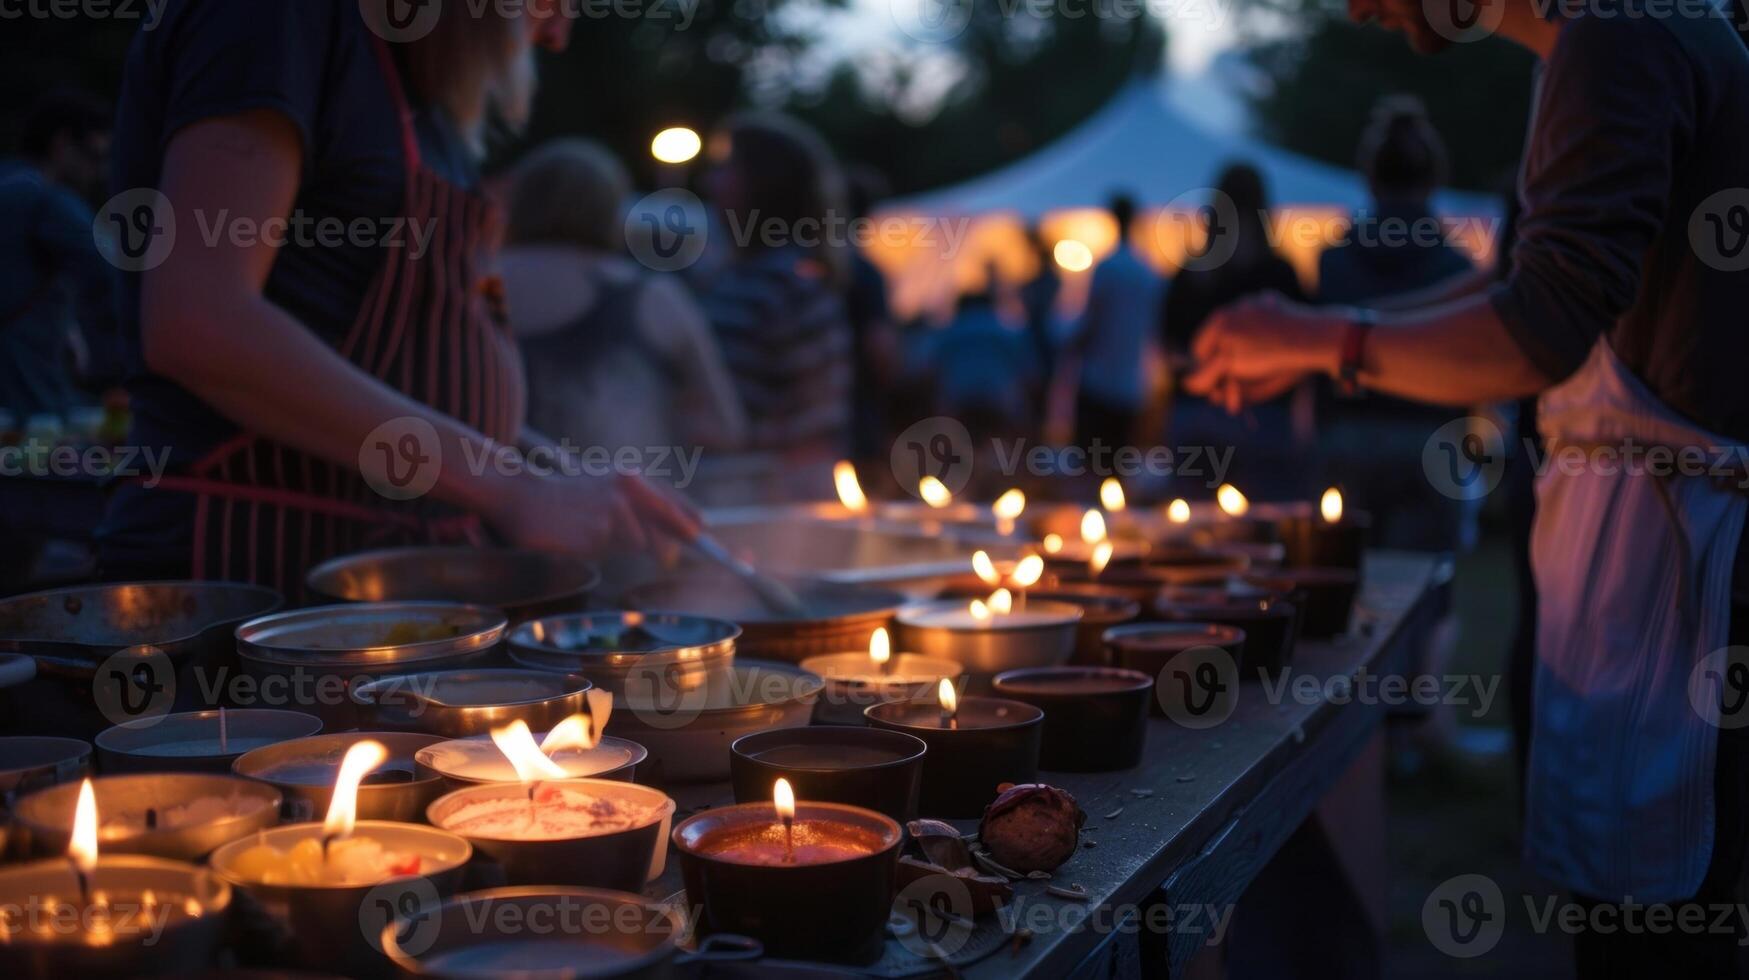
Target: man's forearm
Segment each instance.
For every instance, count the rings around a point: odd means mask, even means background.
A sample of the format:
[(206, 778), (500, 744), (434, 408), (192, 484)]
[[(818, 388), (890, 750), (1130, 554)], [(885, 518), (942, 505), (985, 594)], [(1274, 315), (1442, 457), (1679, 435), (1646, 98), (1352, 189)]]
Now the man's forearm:
[(1478, 293), (1456, 301), (1428, 309), (1386, 315), (1370, 333), (1364, 352), (1360, 381), (1367, 388), (1403, 398), (1444, 405), (1461, 406), (1526, 397), (1540, 392), (1551, 383), (1521, 352), (1485, 294)]

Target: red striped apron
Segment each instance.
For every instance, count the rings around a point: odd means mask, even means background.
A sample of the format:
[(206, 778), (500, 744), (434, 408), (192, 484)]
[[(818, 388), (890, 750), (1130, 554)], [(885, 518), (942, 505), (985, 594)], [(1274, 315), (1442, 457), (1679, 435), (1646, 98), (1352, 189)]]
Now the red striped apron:
[[(403, 233), (384, 246), (385, 260), (339, 350), (348, 360), (388, 385), (506, 445), (514, 445), (521, 427), (525, 397), (520, 359), (506, 325), (490, 315), (480, 284), (499, 218), (495, 204), (482, 194), (452, 184), (423, 164), (412, 110), (387, 44), (376, 39), (377, 54), (399, 118), (406, 169)], [(394, 502), (375, 493), (354, 468), (336, 465), (249, 433), (241, 433), (196, 462), (185, 476), (165, 478), (160, 487), (197, 495), (192, 576), (267, 585), (294, 599), (302, 594), (305, 571), (328, 557), (376, 547), (481, 539), (480, 521), (428, 499)], [(410, 229), (435, 227), (422, 253)]]

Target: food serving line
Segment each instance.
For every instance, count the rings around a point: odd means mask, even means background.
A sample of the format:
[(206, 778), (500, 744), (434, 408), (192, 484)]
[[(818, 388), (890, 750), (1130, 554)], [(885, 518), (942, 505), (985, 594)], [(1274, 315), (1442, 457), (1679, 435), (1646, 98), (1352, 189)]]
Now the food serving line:
[[(1160, 909), (1229, 908), (1276, 850), (1338, 781), (1365, 781), (1383, 706), (1329, 696), (1331, 679), (1392, 672), (1440, 574), (1430, 557), (1361, 553), (1364, 518), (1343, 515), (1334, 490), (1318, 503), (1253, 507), (1226, 487), (1217, 509), (1128, 510), (1116, 484), (1103, 487), (1100, 507), (1026, 509), (1017, 491), (984, 508), (923, 495), (927, 505), (871, 505), (841, 483), (840, 505), (712, 514), (711, 527), (734, 559), (663, 570), (626, 589), (573, 560), (515, 552), (424, 549), (346, 557), (312, 571), (308, 590), (336, 603), (286, 611), (265, 589), (194, 583), (94, 587), (1, 600), (0, 689), (9, 721), (0, 749), (9, 862), (0, 867), (0, 964), (10, 975), (195, 970), (221, 960), (368, 975), (490, 976), (508, 969), (565, 968), (597, 976), (655, 976), (681, 962), (728, 974), (805, 960), (889, 977), (937, 972), (1069, 974), (1181, 971), (1209, 934), (1158, 919)], [(614, 912), (615, 929), (540, 931), (502, 923), (564, 904)], [(157, 926), (147, 935), (117, 927), (125, 911)]]

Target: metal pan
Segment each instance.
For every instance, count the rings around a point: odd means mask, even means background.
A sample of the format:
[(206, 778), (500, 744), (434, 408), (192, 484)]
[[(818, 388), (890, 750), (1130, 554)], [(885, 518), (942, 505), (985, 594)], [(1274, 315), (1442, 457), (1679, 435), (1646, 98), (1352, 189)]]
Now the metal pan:
[(576, 557), (522, 549), (453, 547), (422, 547), (376, 550), (336, 558), (315, 567), (307, 575), (306, 586), (313, 594), (337, 602), (438, 601), (490, 606), (503, 610), (512, 624), (588, 608), (590, 593), (599, 587), (601, 576), (595, 565)]

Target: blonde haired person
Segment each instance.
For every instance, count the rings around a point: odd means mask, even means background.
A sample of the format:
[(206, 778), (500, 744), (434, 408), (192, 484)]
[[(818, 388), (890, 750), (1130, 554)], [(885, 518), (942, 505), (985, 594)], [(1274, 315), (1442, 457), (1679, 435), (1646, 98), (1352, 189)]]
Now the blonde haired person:
[(171, 473), (164, 481), (120, 488), (98, 536), (105, 577), (187, 576), (259, 582), (297, 596), (307, 567), (333, 554), (382, 545), (498, 537), (523, 546), (595, 552), (642, 543), (653, 529), (691, 534), (693, 518), (636, 479), (560, 479), (487, 464), (487, 451), (522, 437), (525, 398), (520, 357), (487, 288), (498, 209), (480, 190), (476, 164), (494, 125), (514, 129), (526, 119), (535, 83), (536, 49), (563, 50), (573, 25), (552, 0), (512, 6), (443, 4), (426, 33), (401, 41), (379, 0), (170, 0), (156, 28), (139, 34), (129, 55), (115, 144), (120, 188), (156, 190), (182, 233), (161, 260), (126, 278), (121, 314), (132, 369), (137, 444), (171, 449)]
[[(631, 449), (648, 454), (672, 449), (696, 458), (697, 452), (735, 448), (745, 434), (745, 414), (731, 384), (709, 324), (686, 288), (673, 277), (651, 274), (623, 254), (623, 208), (631, 186), (621, 163), (599, 145), (578, 138), (547, 143), (521, 162), (513, 172), (503, 273), (512, 325), (521, 343), (529, 379), (529, 423), (574, 450)], [(671, 476), (686, 476), (669, 465)]]

